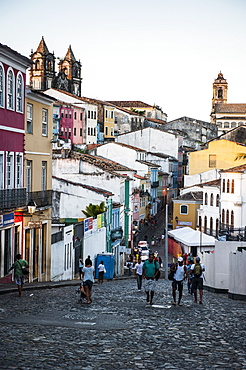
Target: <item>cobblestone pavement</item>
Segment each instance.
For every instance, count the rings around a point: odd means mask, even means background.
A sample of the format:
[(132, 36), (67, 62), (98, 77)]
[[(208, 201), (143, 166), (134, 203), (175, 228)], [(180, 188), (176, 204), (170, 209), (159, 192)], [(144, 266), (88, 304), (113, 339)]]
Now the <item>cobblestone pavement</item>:
[(132, 279), (107, 281), (102, 285), (95, 284), (93, 288), (92, 305), (80, 304), (75, 286), (43, 290), (25, 291), (23, 297), (19, 298), (15, 292), (0, 296), (0, 369), (74, 369), (120, 370), (141, 369), (246, 369), (246, 302), (229, 300), (227, 296), (204, 291), (204, 305), (195, 304), (185, 288), (181, 307), (171, 305), (171, 282), (159, 279), (153, 307), (146, 303), (144, 291), (137, 291), (136, 281)]

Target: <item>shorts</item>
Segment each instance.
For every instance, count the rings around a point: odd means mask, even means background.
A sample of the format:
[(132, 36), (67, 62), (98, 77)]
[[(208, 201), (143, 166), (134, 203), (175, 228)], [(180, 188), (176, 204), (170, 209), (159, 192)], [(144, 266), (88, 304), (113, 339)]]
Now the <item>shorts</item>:
[(19, 275), (15, 277), (15, 283), (18, 285), (23, 285), (25, 281), (25, 279), (24, 275)]
[(148, 280), (146, 278), (145, 283), (145, 289), (146, 293), (148, 291), (155, 291), (156, 285), (156, 280), (154, 279), (153, 281), (152, 279)]
[(178, 291), (181, 292), (182, 292), (183, 288), (183, 280), (179, 281), (173, 280), (172, 285), (173, 290), (177, 290), (178, 287)]
[(193, 291), (198, 289), (199, 290), (203, 290), (203, 278), (201, 277), (195, 277), (195, 275), (192, 279), (192, 287)]
[(93, 285), (93, 282), (91, 280), (87, 280), (84, 282), (83, 283), (84, 288), (86, 286), (90, 287), (88, 288), (91, 289)]

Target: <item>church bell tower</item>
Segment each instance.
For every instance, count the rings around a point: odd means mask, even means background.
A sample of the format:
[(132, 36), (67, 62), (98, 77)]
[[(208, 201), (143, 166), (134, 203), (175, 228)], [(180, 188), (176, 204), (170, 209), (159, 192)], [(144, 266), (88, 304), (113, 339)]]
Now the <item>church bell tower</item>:
[(218, 75), (217, 79), (214, 80), (213, 87), (212, 109), (213, 110), (214, 110), (215, 104), (226, 104), (227, 102), (227, 94), (228, 84), (222, 73), (220, 72)]

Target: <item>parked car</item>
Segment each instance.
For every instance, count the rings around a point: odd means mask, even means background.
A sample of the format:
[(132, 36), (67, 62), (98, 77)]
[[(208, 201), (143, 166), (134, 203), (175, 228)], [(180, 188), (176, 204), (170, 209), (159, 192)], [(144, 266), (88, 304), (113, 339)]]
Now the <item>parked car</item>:
[(139, 253), (141, 256), (141, 260), (144, 261), (148, 259), (149, 257), (149, 250), (148, 243), (145, 241), (141, 241), (138, 243), (138, 247)]

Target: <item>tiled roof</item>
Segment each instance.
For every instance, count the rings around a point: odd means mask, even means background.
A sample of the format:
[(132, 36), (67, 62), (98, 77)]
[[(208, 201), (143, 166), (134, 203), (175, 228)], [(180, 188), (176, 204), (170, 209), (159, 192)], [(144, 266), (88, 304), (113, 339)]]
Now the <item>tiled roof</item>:
[(216, 180), (209, 181), (204, 183), (199, 184), (198, 187), (199, 185), (204, 186), (220, 186), (221, 179), (220, 181), (220, 179), (216, 179)]
[(91, 191), (93, 191), (97, 193), (103, 194), (105, 196), (110, 196), (114, 195), (114, 194), (104, 189), (99, 188), (88, 185), (75, 182), (65, 179), (54, 176), (51, 177), (59, 181), (67, 183), (72, 185), (81, 187)]
[(196, 201), (202, 201), (203, 197), (203, 193), (202, 191), (198, 191), (196, 192), (189, 192), (179, 196), (175, 198), (175, 200), (179, 200)]
[(227, 169), (221, 170), (221, 172), (232, 173), (244, 173), (246, 170), (246, 164), (242, 164), (244, 165), (237, 166)]
[(107, 159), (106, 158), (92, 155), (79, 153), (77, 152), (72, 152), (71, 154), (71, 158), (80, 158), (84, 161), (92, 164), (104, 170), (109, 171), (132, 171), (137, 172), (133, 169), (131, 169), (118, 163), (111, 160)]
[(240, 104), (216, 104), (215, 107), (215, 113), (246, 113), (246, 104), (242, 104), (244, 103)]
[(157, 168), (162, 166), (158, 165), (157, 165), (151, 162), (147, 161), (140, 160), (136, 160), (136, 161), (144, 164), (152, 167), (156, 167)]
[(146, 178), (137, 174), (134, 174), (134, 177), (140, 179), (145, 180)]
[(153, 152), (149, 152), (147, 153), (157, 157), (165, 159), (169, 158), (170, 159), (177, 160), (176, 158), (170, 155), (164, 154), (165, 153)]
[(26, 58), (28, 57), (22, 55), (16, 51), (12, 49), (6, 45), (4, 45), (0, 43), (0, 55), (2, 51), (3, 53), (7, 52), (5, 53), (10, 53), (14, 54), (17, 58), (21, 58), (24, 65), (24, 62), (26, 66), (30, 66), (34, 63), (30, 60), (32, 59)]
[(141, 149), (141, 148), (129, 145), (124, 143), (118, 142), (114, 142), (114, 144), (120, 145), (120, 146), (135, 150), (135, 151), (146, 152), (146, 151), (145, 149)]
[(108, 102), (120, 107), (139, 108), (151, 108), (154, 107), (141, 101), (108, 101)]
[(216, 117), (216, 121), (221, 120), (228, 120), (226, 119), (231, 120), (245, 120), (246, 118), (245, 116), (225, 116), (221, 117)]
[(145, 120), (152, 122), (157, 123), (164, 125), (168, 123), (167, 122), (163, 120), (150, 118), (146, 117), (145, 116)]

